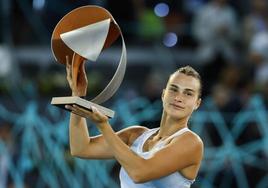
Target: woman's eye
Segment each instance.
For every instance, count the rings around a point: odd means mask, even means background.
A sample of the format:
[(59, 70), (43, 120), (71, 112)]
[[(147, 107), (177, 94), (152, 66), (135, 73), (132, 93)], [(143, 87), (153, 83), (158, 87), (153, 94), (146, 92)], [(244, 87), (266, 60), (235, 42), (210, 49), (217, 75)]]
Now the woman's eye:
[(186, 93), (187, 96), (192, 96), (194, 94), (190, 93)]
[(176, 92), (178, 90), (174, 88), (171, 88), (168, 90)]

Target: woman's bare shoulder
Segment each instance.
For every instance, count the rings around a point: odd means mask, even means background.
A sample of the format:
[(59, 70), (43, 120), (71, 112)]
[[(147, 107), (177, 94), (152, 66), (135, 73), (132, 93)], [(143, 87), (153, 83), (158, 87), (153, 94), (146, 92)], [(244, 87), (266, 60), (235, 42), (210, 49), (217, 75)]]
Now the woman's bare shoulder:
[(148, 128), (143, 126), (138, 125), (134, 125), (132, 126), (131, 126), (125, 129), (126, 132), (127, 130), (128, 134), (128, 145), (131, 146), (134, 141), (142, 134), (146, 131), (149, 130)]
[[(194, 153), (198, 154), (199, 153), (201, 157), (203, 155), (203, 151), (204, 145), (202, 140), (199, 135), (194, 132), (190, 130), (186, 132), (180, 136), (177, 137), (172, 140), (172, 142), (176, 144), (176, 147), (182, 147), (186, 145), (188, 149), (192, 149), (194, 152)], [(198, 151), (200, 152), (197, 152)]]

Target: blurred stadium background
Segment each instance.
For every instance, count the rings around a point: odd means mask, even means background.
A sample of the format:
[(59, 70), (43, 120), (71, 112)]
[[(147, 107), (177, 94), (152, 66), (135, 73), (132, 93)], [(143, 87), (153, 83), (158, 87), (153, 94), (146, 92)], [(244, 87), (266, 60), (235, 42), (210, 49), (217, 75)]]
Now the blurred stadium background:
[[(128, 63), (126, 75), (122, 84), (115, 96), (104, 105), (116, 111), (116, 116), (110, 121), (115, 130), (134, 124), (139, 124), (151, 127), (158, 127), (161, 111), (160, 96), (169, 75), (179, 67), (188, 64), (199, 70), (203, 78), (204, 89), (203, 94), (203, 104), (191, 119), (191, 129), (201, 136), (205, 144), (205, 154), (201, 169), (193, 188), (268, 188), (268, 182), (268, 9), (268, 5), (266, 0), (157, 0), (126, 0), (122, 1), (108, 0), (0, 0), (0, 188), (12, 187), (21, 188), (35, 187), (42, 188), (79, 187), (115, 188), (119, 187), (118, 175), (119, 165), (115, 161), (83, 160), (71, 157), (68, 145), (68, 113), (50, 105), (51, 98), (55, 96), (67, 96), (71, 94), (66, 80), (65, 67), (55, 62), (50, 49), (50, 37), (57, 22), (67, 13), (77, 7), (90, 4), (103, 6), (111, 12), (123, 31), (128, 51)], [(88, 100), (104, 88), (113, 74), (120, 56), (120, 41), (103, 52), (97, 63), (87, 62), (87, 71), (89, 82)], [(89, 124), (92, 134), (98, 134), (97, 130)]]

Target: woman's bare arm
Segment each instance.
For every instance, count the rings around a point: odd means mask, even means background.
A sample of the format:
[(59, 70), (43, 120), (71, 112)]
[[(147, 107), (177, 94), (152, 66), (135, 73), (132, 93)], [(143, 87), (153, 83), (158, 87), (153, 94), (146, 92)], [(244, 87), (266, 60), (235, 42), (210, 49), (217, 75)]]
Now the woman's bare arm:
[[(81, 117), (72, 113), (71, 113), (69, 129), (70, 149), (72, 155), (78, 157), (82, 158), (99, 159), (107, 159), (114, 158), (114, 155), (106, 141), (103, 136), (104, 135), (93, 136), (95, 137), (90, 137), (85, 118), (81, 118)], [(143, 132), (147, 129), (145, 127), (137, 126), (132, 126), (127, 128), (126, 128), (116, 133), (115, 133), (122, 142), (127, 145), (131, 145), (132, 141)], [(71, 108), (73, 107), (68, 107)]]

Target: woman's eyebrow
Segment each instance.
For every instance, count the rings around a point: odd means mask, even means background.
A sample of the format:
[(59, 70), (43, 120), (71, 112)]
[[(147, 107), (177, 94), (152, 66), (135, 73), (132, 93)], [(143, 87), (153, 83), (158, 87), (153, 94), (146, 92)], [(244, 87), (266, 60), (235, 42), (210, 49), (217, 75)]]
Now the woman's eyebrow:
[(178, 88), (180, 87), (174, 84), (170, 84), (170, 87)]
[(185, 89), (186, 91), (195, 92), (195, 90), (188, 88)]
[[(171, 87), (178, 89), (180, 88), (180, 86), (174, 84), (170, 84), (170, 88)], [(183, 89), (187, 91), (195, 92), (196, 91), (190, 88), (183, 88), (181, 87)]]

